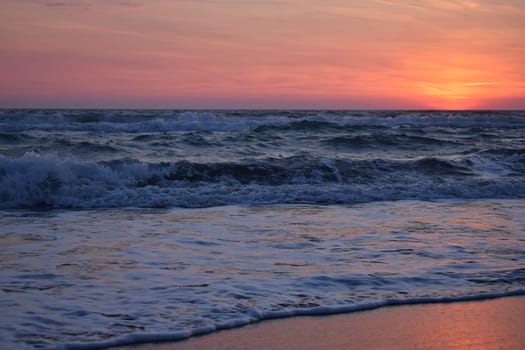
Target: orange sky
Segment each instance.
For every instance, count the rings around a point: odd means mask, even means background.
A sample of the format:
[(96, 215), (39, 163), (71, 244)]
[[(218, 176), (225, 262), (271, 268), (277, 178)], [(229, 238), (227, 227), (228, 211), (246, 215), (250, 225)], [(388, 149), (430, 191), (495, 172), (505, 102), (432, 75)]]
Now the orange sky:
[(229, 108), (324, 108), (375, 109), (422, 108), (445, 109), (525, 109), (525, 1), (519, 0), (264, 0), (0, 0), (0, 107)]

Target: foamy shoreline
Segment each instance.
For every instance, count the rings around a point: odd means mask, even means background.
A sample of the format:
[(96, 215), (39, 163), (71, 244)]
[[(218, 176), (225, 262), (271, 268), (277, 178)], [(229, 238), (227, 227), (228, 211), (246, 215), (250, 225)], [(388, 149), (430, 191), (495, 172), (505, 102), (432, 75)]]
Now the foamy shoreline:
[(381, 308), (368, 311), (328, 316), (309, 316), (267, 321), (236, 329), (218, 332), (177, 342), (169, 342), (117, 347), (110, 348), (114, 350), (139, 350), (240, 349), (419, 349), (444, 349), (448, 348), (461, 349), (522, 349), (525, 345), (525, 296), (515, 296), (495, 299), (446, 303), (407, 305)]

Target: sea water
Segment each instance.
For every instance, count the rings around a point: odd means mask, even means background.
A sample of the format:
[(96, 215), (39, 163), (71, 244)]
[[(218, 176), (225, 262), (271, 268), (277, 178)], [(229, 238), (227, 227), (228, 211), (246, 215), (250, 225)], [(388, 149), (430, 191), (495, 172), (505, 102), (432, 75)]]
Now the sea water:
[(525, 112), (215, 111), (60, 110), (0, 110), (0, 347), (21, 349), (44, 348), (91, 348), (159, 340), (173, 340), (276, 317), (347, 312), (395, 304), (466, 300), (525, 293)]

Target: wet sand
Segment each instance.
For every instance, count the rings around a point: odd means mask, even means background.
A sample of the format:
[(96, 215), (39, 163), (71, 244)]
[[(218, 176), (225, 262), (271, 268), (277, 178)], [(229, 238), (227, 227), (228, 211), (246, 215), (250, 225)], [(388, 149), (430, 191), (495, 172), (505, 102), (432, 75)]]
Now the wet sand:
[(208, 349), (218, 350), (285, 349), (386, 349), (482, 349), (486, 350), (499, 349), (525, 349), (525, 296), (518, 296), (481, 301), (460, 302), (387, 307), (369, 311), (329, 316), (310, 316), (266, 321), (236, 329), (222, 331), (177, 342), (158, 343), (112, 348), (112, 350), (173, 350)]

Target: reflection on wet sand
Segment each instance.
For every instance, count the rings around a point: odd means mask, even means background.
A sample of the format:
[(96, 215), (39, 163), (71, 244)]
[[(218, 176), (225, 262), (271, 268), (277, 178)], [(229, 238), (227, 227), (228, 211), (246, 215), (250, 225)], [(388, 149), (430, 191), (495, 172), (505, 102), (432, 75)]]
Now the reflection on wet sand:
[(299, 317), (281, 320), (268, 321), (238, 329), (220, 332), (179, 342), (151, 344), (134, 347), (121, 347), (114, 350), (185, 350), (208, 349), (220, 350), (233, 349), (253, 350), (268, 349), (276, 350), (307, 349), (380, 349), (399, 350), (403, 349), (434, 350), (452, 349), (459, 350), (492, 350), (499, 349), (516, 350), (525, 348), (525, 297), (521, 296), (483, 301), (464, 302), (387, 307), (370, 311), (322, 317)]

